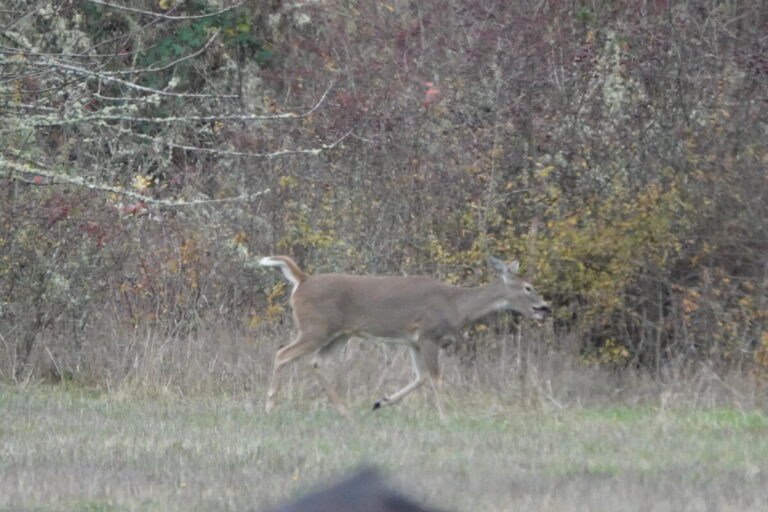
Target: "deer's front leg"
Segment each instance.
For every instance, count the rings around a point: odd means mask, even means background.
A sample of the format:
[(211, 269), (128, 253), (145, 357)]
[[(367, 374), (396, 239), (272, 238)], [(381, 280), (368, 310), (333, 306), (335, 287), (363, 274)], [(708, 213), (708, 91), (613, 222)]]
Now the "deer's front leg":
[(393, 405), (397, 403), (410, 393), (424, 384), (427, 378), (427, 371), (425, 362), (418, 346), (412, 344), (409, 348), (416, 377), (412, 382), (394, 394), (384, 398), (374, 403), (373, 411), (383, 407)]

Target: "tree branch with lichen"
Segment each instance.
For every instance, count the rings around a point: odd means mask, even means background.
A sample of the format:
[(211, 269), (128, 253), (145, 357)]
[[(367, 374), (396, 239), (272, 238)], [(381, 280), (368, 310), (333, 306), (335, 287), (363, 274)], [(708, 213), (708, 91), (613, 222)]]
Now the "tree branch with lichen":
[(0, 169), (4, 169), (6, 176), (12, 179), (20, 179), (29, 184), (43, 184), (29, 179), (29, 176), (37, 176), (47, 178), (52, 183), (72, 185), (102, 192), (113, 193), (153, 205), (171, 208), (197, 206), (231, 202), (248, 202), (271, 192), (268, 188), (254, 193), (222, 198), (210, 198), (186, 200), (176, 199), (172, 200), (153, 198), (135, 191), (121, 187), (95, 182), (80, 176), (68, 176), (63, 168), (55, 171), (36, 165), (8, 160), (0, 155)]

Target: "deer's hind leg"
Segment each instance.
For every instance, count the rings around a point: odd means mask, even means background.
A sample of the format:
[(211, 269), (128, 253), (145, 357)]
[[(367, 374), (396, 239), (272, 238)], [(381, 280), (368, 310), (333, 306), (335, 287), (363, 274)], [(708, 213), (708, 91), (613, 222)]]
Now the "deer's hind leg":
[(439, 357), (440, 347), (435, 343), (430, 340), (425, 340), (420, 346), (421, 353), (425, 367), (429, 376), (430, 387), (432, 388), (435, 400), (441, 419), (445, 420), (446, 418), (444, 411), (440, 394), (443, 387), (441, 372), (439, 364)]
[(325, 344), (327, 339), (327, 335), (311, 331), (305, 332), (301, 331), (293, 342), (277, 351), (274, 362), (273, 371), (270, 383), (265, 409), (267, 413), (271, 412), (275, 407), (280, 387), (280, 375), (287, 364), (296, 359), (317, 350)]
[(328, 344), (318, 351), (312, 363), (312, 369), (321, 387), (336, 408), (346, 419), (351, 421), (352, 418), (342, 399), (338, 395), (331, 385), (324, 376), (320, 368), (322, 361), (326, 360), (329, 356), (338, 352), (345, 346), (350, 336), (348, 335), (339, 335)]

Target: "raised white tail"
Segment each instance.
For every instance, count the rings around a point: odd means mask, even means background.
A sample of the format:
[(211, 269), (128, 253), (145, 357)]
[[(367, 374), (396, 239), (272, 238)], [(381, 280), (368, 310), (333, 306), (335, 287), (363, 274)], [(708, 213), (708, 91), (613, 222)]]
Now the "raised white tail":
[(308, 277), (296, 264), (289, 256), (270, 256), (261, 258), (258, 265), (265, 266), (276, 266), (280, 268), (287, 280), (293, 284), (293, 292), (295, 292), (301, 283)]

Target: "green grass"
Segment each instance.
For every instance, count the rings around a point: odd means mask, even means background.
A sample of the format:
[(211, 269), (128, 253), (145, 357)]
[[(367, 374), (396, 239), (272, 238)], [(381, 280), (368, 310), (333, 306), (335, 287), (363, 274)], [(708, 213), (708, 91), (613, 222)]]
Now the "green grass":
[(0, 387), (0, 511), (213, 511), (258, 509), (285, 501), (369, 463), (381, 467), (394, 487), (428, 504), (454, 511), (687, 510), (768, 510), (768, 415), (762, 412), (719, 409), (624, 407), (545, 409), (498, 403), (490, 396), (454, 395), (449, 402), (449, 420), (443, 424), (427, 400), (415, 395), (396, 407), (372, 413), (365, 402), (354, 407), (355, 423), (348, 424), (326, 403), (287, 397), (272, 416), (263, 415), (261, 398), (248, 395), (182, 397), (170, 394), (150, 396), (128, 393), (106, 393), (64, 386)]

